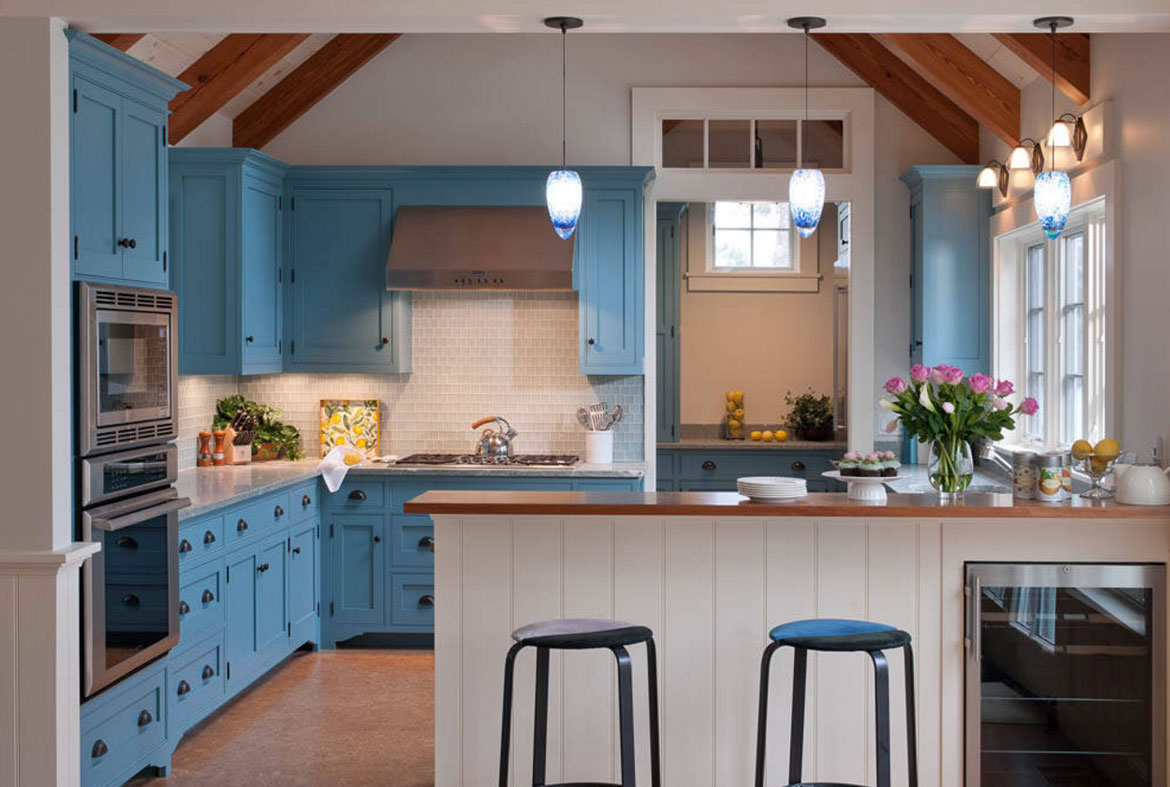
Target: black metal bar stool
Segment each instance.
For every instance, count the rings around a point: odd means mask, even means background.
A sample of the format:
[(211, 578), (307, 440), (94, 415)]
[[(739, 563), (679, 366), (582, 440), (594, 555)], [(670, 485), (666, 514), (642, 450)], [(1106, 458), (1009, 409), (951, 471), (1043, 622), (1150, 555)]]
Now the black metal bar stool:
[(770, 631), (771, 642), (765, 650), (761, 665), (758, 729), (755, 776), (755, 787), (764, 787), (764, 774), (769, 676), (772, 657), (780, 647), (788, 646), (794, 648), (794, 675), (788, 782), (794, 787), (857, 787), (835, 783), (802, 783), (802, 768), (807, 658), (808, 651), (843, 652), (864, 652), (870, 655), (875, 670), (876, 751), (878, 787), (890, 787), (889, 673), (885, 650), (900, 648), (904, 651), (909, 786), (917, 787), (917, 764), (913, 661), (910, 634), (888, 625), (865, 621), (823, 618), (798, 621), (780, 625)]
[[(500, 757), (499, 787), (507, 787), (508, 777), (514, 663), (519, 652), (526, 647), (536, 647), (536, 684), (532, 782), (535, 787), (635, 787), (634, 721), (631, 659), (626, 646), (645, 642), (647, 653), (651, 772), (651, 787), (660, 787), (660, 777), (656, 652), (651, 630), (646, 627), (618, 621), (597, 619), (558, 619), (534, 623), (520, 628), (511, 634), (516, 643), (508, 650), (505, 666), (502, 737)], [(549, 680), (549, 658), (551, 650), (581, 650), (604, 648), (613, 652), (617, 663), (621, 768), (621, 785), (597, 782), (545, 785)]]

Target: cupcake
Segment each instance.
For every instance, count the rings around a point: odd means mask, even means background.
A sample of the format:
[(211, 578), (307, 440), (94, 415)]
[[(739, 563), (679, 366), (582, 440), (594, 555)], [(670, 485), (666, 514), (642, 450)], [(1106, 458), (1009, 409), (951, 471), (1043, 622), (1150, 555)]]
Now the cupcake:
[(886, 451), (882, 453), (882, 477), (894, 477), (898, 475), (901, 467), (901, 463), (897, 458), (894, 452), (890, 451)]
[(864, 477), (881, 477), (883, 462), (881, 456), (877, 453), (870, 453), (865, 455), (864, 459), (860, 462), (860, 475)]
[(860, 464), (861, 454), (858, 452), (847, 452), (844, 456), (837, 464), (838, 469), (841, 476), (856, 476), (860, 475)]

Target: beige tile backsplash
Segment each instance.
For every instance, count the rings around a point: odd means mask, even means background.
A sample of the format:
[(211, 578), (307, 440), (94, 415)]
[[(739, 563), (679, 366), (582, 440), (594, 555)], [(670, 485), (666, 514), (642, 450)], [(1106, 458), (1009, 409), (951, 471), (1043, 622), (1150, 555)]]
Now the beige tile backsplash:
[(471, 452), (475, 438), (469, 424), (483, 415), (502, 415), (520, 433), (514, 445), (523, 453), (584, 453), (583, 434), (574, 414), (579, 406), (599, 400), (622, 405), (626, 415), (615, 431), (615, 460), (634, 461), (642, 459), (643, 380), (641, 376), (584, 376), (578, 372), (576, 293), (514, 293), (465, 292), (413, 294), (413, 371), (409, 374), (277, 374), (245, 377), (181, 376), (179, 388), (180, 433), (178, 442), (181, 468), (194, 465), (198, 430), (209, 427), (216, 399), (235, 392), (282, 409), (286, 420), (299, 428), (308, 455), (317, 455), (317, 409), (321, 398), (377, 398), (383, 403), (381, 453)]

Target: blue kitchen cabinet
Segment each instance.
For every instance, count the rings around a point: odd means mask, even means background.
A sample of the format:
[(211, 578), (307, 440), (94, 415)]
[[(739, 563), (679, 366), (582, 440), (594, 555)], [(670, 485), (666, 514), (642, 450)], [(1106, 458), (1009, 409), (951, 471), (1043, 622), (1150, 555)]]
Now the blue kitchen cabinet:
[(673, 449), (659, 449), (657, 453), (658, 491), (737, 491), (736, 479), (747, 476), (785, 476), (805, 479), (809, 492), (843, 491), (843, 488), (823, 477), (822, 473), (833, 469), (831, 461), (839, 456), (843, 449), (808, 450), (779, 449), (775, 450), (746, 448), (713, 450)]
[(657, 415), (656, 436), (657, 442), (669, 442), (677, 440), (679, 435), (680, 325), (680, 301), (682, 230), (682, 219), (687, 209), (686, 203), (659, 203), (657, 207), (656, 228), (656, 312)]
[(166, 660), (159, 660), (140, 670), (82, 705), (81, 722), (80, 780), (83, 785), (122, 785), (144, 767), (151, 766), (164, 770), (169, 767), (171, 750), (167, 740)]
[(258, 626), (260, 599), (259, 595), (258, 568), (261, 562), (258, 551), (254, 548), (240, 549), (229, 555), (226, 562), (225, 605), (226, 673), (226, 684), (229, 694), (233, 694), (246, 685), (259, 673), (263, 657)]
[(254, 150), (175, 148), (169, 154), (171, 285), (180, 298), (179, 371), (185, 374), (256, 374), (282, 371), (283, 363), (283, 180), (287, 166)]
[(335, 515), (329, 525), (330, 545), (332, 553), (331, 580), (330, 623), (339, 626), (354, 626), (372, 631), (381, 631), (385, 621), (384, 593), (385, 573), (384, 550), (383, 546), (385, 525), (383, 513), (342, 514)]
[(290, 646), (316, 639), (317, 606), (319, 601), (319, 527), (317, 518), (294, 525), (290, 528), (288, 564), (288, 615)]
[(644, 284), (642, 238), (642, 194), (639, 188), (586, 188), (580, 226), (577, 252), (579, 269), (579, 367), (582, 374), (642, 374), (642, 356)]
[(70, 43), (70, 209), (73, 277), (150, 286), (165, 286), (168, 278), (167, 161), (167, 129), (168, 101), (187, 85), (75, 29), (65, 31)]
[(388, 188), (332, 188), (293, 184), (291, 195), (288, 325), (292, 328), (285, 369), (306, 372), (409, 372), (411, 363), (410, 294), (385, 290), (385, 268), (390, 242), (392, 214), (392, 190)]
[(259, 646), (266, 664), (270, 664), (280, 660), (287, 652), (290, 635), (288, 612), (288, 591), (287, 560), (290, 549), (287, 534), (279, 534), (274, 538), (270, 538), (257, 549), (259, 564), (257, 568), (257, 626)]

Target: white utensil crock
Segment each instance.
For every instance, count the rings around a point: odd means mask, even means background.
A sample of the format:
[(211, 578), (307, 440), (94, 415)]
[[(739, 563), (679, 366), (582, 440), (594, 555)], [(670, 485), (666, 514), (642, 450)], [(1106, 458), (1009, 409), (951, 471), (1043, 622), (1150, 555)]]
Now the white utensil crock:
[(586, 442), (586, 454), (585, 461), (590, 464), (600, 464), (605, 465), (613, 463), (613, 431), (606, 430), (604, 431), (589, 431), (585, 432)]

